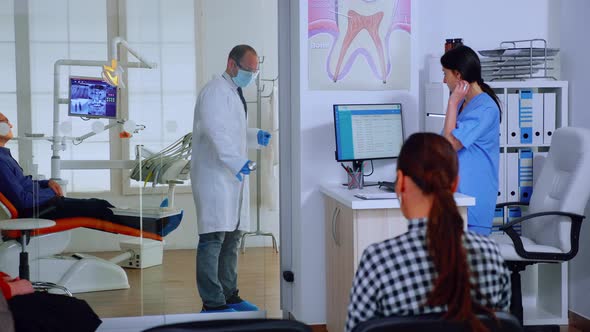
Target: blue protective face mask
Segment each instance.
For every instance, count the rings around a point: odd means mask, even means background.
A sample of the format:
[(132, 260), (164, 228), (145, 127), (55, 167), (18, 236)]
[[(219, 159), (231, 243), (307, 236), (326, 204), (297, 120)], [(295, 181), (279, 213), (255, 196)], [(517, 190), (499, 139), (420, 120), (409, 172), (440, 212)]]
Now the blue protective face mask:
[(244, 70), (242, 69), (238, 69), (238, 74), (234, 77), (232, 77), (233, 82), (239, 87), (244, 88), (250, 84), (254, 79), (255, 78), (255, 74), (249, 71)]
[(0, 122), (0, 136), (7, 136), (10, 131), (10, 127), (7, 123), (3, 122)]

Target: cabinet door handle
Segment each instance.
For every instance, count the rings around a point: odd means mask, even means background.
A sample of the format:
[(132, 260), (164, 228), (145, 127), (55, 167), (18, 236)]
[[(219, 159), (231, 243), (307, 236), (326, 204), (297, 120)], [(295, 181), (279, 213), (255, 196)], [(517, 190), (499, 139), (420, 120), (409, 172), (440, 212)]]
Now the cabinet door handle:
[(332, 235), (333, 239), (337, 246), (340, 246), (340, 244), (336, 236), (336, 221), (338, 217), (340, 212), (340, 208), (338, 207), (337, 206), (334, 210), (332, 220)]

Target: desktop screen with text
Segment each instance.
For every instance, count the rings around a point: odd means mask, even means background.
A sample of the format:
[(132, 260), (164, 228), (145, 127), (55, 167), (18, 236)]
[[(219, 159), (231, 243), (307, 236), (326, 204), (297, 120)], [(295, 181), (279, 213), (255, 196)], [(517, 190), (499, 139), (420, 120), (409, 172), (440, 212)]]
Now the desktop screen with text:
[(337, 152), (337, 161), (363, 160), (392, 158), (397, 157), (403, 143), (403, 130), (401, 108), (401, 104), (376, 104), (372, 105), (334, 105), (334, 114)]

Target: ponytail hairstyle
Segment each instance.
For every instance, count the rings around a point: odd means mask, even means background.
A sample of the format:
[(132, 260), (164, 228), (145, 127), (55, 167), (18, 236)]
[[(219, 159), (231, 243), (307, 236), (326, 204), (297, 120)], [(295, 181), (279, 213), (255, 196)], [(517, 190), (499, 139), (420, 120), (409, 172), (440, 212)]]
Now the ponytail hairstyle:
[(447, 69), (458, 71), (461, 75), (462, 79), (470, 83), (477, 82), (481, 89), (491, 97), (498, 107), (500, 118), (501, 120), (501, 110), (499, 98), (488, 84), (484, 83), (481, 72), (481, 64), (476, 52), (467, 46), (459, 46), (448, 51), (442, 56), (440, 61), (442, 66)]
[(448, 309), (444, 317), (450, 320), (467, 322), (470, 326), (472, 331), (480, 332), (488, 330), (477, 318), (475, 314), (483, 312), (494, 316), (493, 311), (472, 301), (471, 294), (473, 287), (470, 282), (470, 272), (468, 267), (466, 250), (463, 244), (463, 221), (453, 197), (453, 185), (458, 175), (458, 162), (457, 153), (449, 142), (442, 136), (432, 133), (417, 133), (410, 136), (403, 145), (398, 158), (397, 169), (407, 176), (427, 195), (433, 195), (432, 207), (428, 216), (428, 222), (426, 236), (426, 242), (428, 253), (434, 264), (437, 277), (433, 282), (433, 291), (428, 295), (427, 306), (447, 306)]

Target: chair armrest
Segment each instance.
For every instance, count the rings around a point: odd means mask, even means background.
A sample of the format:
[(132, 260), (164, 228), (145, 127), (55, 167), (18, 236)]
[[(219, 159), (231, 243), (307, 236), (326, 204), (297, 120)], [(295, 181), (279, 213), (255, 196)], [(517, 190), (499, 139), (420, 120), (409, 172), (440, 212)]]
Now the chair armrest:
[(519, 218), (515, 219), (509, 223), (501, 226), (500, 230), (506, 231), (510, 228), (517, 224), (521, 223), (526, 220), (544, 216), (552, 215), (557, 216), (565, 216), (569, 217), (575, 222), (579, 221), (581, 223), (585, 216), (567, 212), (557, 211), (543, 211), (545, 212), (532, 213)]
[[(500, 227), (512, 240), (517, 254), (522, 257), (527, 259), (548, 260), (559, 260), (566, 261), (572, 259), (577, 254), (579, 245), (579, 235), (581, 227), (581, 224), (585, 216), (567, 212), (557, 211), (545, 211), (527, 215), (516, 219), (507, 224)], [(558, 216), (565, 216), (571, 218), (572, 224), (570, 235), (571, 247), (569, 252), (564, 254), (539, 252), (530, 252), (525, 250), (521, 239), (514, 229), (513, 226), (527, 220), (549, 215)]]
[(507, 202), (496, 204), (496, 208), (502, 208), (506, 206), (527, 206), (530, 204), (527, 202), (522, 202), (517, 201), (513, 202)]

